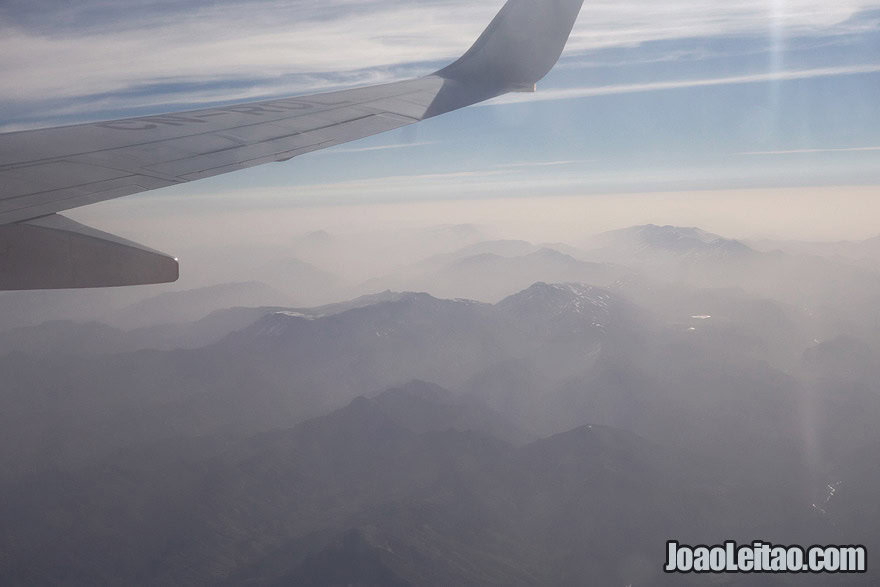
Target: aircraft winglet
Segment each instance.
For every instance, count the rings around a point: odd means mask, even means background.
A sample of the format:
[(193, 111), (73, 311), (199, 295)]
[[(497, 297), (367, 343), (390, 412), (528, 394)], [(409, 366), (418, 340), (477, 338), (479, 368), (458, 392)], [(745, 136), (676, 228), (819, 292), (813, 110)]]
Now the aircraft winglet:
[(435, 73), (439, 77), (457, 81), (468, 85), (493, 86), (500, 91), (508, 91), (531, 87), (547, 74), (561, 56), (584, 0), (509, 0), (469, 50), (455, 62)]

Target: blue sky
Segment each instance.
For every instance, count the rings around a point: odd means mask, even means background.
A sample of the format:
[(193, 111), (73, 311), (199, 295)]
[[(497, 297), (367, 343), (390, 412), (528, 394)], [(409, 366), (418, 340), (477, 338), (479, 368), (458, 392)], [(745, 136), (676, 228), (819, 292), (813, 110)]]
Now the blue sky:
[[(564, 57), (533, 95), (516, 95), (400, 130), (291, 160), (137, 197), (225, 192), (271, 194), (299, 204), (463, 198), (557, 196), (603, 193), (880, 184), (880, 0), (741, 0), (734, 2), (700, 0), (587, 2)], [(270, 97), (394, 80), (429, 73), (464, 51), (501, 5), (502, 1), (342, 0), (177, 2), (144, 0), (122, 4), (105, 1), (7, 0), (0, 6), (0, 128), (7, 130), (166, 111), (203, 104)]]

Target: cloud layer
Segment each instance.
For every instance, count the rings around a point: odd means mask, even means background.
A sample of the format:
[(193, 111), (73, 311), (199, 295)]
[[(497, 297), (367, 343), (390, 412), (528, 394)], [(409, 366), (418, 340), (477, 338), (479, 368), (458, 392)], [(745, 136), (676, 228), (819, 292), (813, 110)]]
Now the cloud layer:
[(484, 104), (491, 105), (539, 101), (573, 99), (593, 96), (623, 94), (717, 86), (797, 80), (848, 75), (880, 73), (880, 64), (847, 66), (798, 70), (784, 70), (745, 75), (683, 80), (675, 80), (635, 84), (624, 84), (601, 86), (577, 87), (544, 91), (534, 94), (508, 94)]
[[(478, 2), (459, 0), (338, 0), (181, 2), (142, 0), (121, 6), (101, 0), (78, 2), (9, 0), (0, 10), (0, 75), (6, 82), (0, 88), (0, 102), (19, 103), (35, 100), (100, 96), (104, 101), (79, 108), (88, 110), (222, 99), (239, 99), (382, 81), (423, 73), (463, 52), (502, 4), (501, 0)], [(880, 7), (880, 0), (742, 0), (721, 3), (713, 0), (683, 0), (660, 3), (650, 0), (616, 1), (587, 1), (568, 47), (568, 56), (583, 55), (598, 48), (632, 46), (658, 40), (770, 33), (779, 42), (790, 36), (836, 33), (877, 26), (875, 21), (851, 20), (858, 12)]]

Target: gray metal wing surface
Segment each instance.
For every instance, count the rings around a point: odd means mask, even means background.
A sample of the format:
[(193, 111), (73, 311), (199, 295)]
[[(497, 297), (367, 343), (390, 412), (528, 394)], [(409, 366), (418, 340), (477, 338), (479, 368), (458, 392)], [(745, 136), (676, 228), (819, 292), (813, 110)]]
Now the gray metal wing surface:
[(557, 62), (584, 0), (509, 0), (476, 42), (459, 60), (432, 75), (412, 80), (333, 92), (102, 122), (0, 134), (0, 289), (25, 289), (109, 286), (167, 282), (178, 278), (176, 259), (90, 229), (56, 214), (64, 210), (277, 161), (398, 128), (512, 91), (529, 91)]

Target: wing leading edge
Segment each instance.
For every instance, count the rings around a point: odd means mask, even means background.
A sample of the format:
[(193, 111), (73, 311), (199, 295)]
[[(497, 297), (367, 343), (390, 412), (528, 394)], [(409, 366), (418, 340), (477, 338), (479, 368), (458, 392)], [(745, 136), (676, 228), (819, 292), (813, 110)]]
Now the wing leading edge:
[[(67, 219), (44, 220), (58, 212), (106, 200), (277, 161), (405, 126), (509, 92), (528, 90), (556, 64), (584, 0), (509, 0), (472, 47), (458, 61), (426, 77), (399, 82), (334, 92), (111, 121), (0, 134), (0, 289), (90, 287), (174, 281), (177, 272), (168, 272), (169, 257), (141, 247), (142, 253), (121, 255), (132, 263), (149, 258), (147, 265), (161, 270), (120, 272), (117, 280), (98, 259), (92, 272), (88, 260), (94, 248), (77, 249), (95, 244), (96, 234), (82, 236), (81, 225), (72, 226)], [(49, 239), (64, 244), (54, 263), (45, 263), (46, 253), (31, 256), (34, 241), (47, 230), (69, 237)], [(73, 257), (78, 258), (77, 278), (62, 279), (57, 268)], [(106, 251), (115, 246), (140, 247), (132, 243), (119, 244), (106, 239)], [(6, 225), (22, 224), (17, 230)]]

